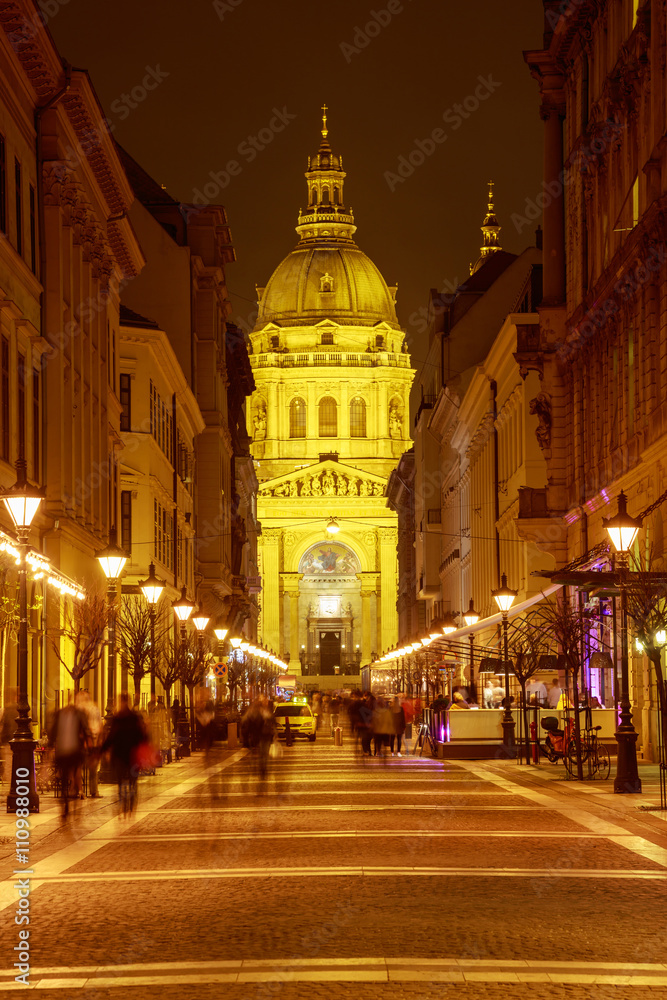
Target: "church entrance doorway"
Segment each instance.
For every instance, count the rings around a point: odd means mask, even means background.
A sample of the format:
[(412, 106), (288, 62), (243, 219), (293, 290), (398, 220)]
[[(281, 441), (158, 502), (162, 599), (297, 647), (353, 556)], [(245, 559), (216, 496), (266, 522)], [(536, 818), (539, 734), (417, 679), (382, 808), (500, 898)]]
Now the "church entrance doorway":
[(320, 673), (331, 675), (335, 673), (334, 667), (341, 665), (341, 631), (319, 631)]

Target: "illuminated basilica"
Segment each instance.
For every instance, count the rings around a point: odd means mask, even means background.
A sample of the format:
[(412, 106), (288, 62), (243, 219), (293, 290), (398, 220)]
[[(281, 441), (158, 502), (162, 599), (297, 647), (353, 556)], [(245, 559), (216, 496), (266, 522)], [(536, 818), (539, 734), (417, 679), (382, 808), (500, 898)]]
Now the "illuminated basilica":
[(307, 162), (307, 211), (300, 211), (296, 230), (300, 240), (258, 292), (258, 319), (251, 336), (251, 359), (256, 387), (249, 409), (249, 428), (259, 484), (257, 517), (262, 526), (259, 557), (262, 576), (261, 642), (278, 653), (290, 653), (290, 672), (316, 674), (355, 673), (377, 653), (394, 645), (397, 638), (397, 515), (386, 506), (387, 478), (411, 443), (409, 432), (409, 394), (414, 375), (395, 309), (396, 288), (387, 285), (374, 263), (356, 246), (353, 214), (345, 207), (343, 162), (329, 144), (325, 106), (320, 148)]

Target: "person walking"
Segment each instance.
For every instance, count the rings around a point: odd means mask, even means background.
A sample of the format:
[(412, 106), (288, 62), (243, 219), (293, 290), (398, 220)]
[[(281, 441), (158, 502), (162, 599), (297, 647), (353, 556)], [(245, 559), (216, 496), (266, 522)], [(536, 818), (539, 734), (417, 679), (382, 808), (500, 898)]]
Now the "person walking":
[(392, 717), (392, 731), (390, 737), (390, 750), (392, 755), (394, 755), (394, 746), (396, 741), (396, 751), (398, 757), (402, 757), (401, 748), (403, 736), (406, 728), (406, 723), (405, 712), (397, 696), (394, 696), (391, 707)]
[(389, 707), (384, 699), (378, 699), (373, 716), (374, 752), (374, 756), (380, 756), (384, 758), (385, 750), (389, 751), (390, 739), (393, 729), (393, 723), (391, 711)]
[(76, 699), (76, 704), (84, 716), (88, 735), (85, 747), (85, 764), (88, 782), (88, 797), (101, 797), (98, 788), (98, 775), (100, 763), (100, 745), (102, 734), (102, 722), (100, 710), (90, 696), (88, 690), (84, 689), (78, 692)]
[(84, 751), (88, 736), (85, 715), (74, 703), (60, 709), (55, 715), (49, 735), (49, 741), (54, 748), (55, 765), (59, 774), (62, 802), (62, 819), (66, 820), (69, 814), (69, 799), (79, 800), (81, 792), (81, 774), (84, 761)]
[(332, 698), (330, 702), (331, 733), (332, 737), (339, 724), (339, 720), (341, 704), (341, 700), (337, 693)]
[(554, 677), (547, 694), (547, 707), (553, 709), (557, 709), (563, 692), (557, 677)]
[(110, 728), (101, 748), (102, 753), (110, 750), (112, 768), (118, 788), (120, 811), (123, 816), (130, 815), (136, 807), (137, 791), (137, 780), (140, 767), (138, 759), (138, 749), (143, 744), (148, 744), (148, 733), (141, 717), (130, 705), (127, 692), (120, 694), (120, 709), (113, 717)]

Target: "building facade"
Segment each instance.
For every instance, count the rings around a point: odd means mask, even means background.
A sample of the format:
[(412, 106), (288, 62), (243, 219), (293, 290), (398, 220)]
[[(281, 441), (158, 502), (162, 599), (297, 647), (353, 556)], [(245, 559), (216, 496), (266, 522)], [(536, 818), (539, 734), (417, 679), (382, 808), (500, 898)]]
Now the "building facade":
[[(518, 532), (555, 556), (558, 567), (579, 559), (582, 569), (594, 564), (607, 537), (601, 520), (616, 513), (616, 497), (622, 488), (628, 496), (628, 511), (636, 517), (661, 498), (667, 484), (667, 425), (665, 413), (665, 329), (667, 322), (667, 254), (665, 244), (665, 209), (667, 205), (667, 150), (664, 140), (667, 123), (665, 44), (667, 24), (664, 4), (634, 0), (570, 4), (565, 14), (558, 3), (545, 2), (544, 48), (524, 55), (539, 88), (544, 126), (544, 298), (539, 311), (539, 325), (521, 336), (517, 358), (528, 378), (538, 375), (550, 431), (550, 446), (542, 448), (546, 464), (545, 482), (527, 497)], [(635, 721), (644, 753), (652, 754), (654, 697), (645, 664), (637, 657), (632, 682)], [(659, 505), (644, 521), (643, 543), (652, 553), (653, 569), (664, 567), (664, 505)]]
[[(195, 485), (190, 529), (194, 545), (191, 582), (185, 580), (185, 563), (174, 566), (169, 583), (178, 589), (185, 585), (190, 599), (197, 601), (216, 627), (240, 628), (248, 617), (253, 631), (257, 619), (256, 570), (255, 480), (248, 462), (248, 445), (245, 433), (245, 396), (252, 391), (253, 383), (244, 340), (226, 326), (230, 306), (226, 287), (225, 268), (235, 257), (224, 207), (212, 205), (200, 207), (178, 203), (124, 151), (123, 162), (136, 196), (129, 215), (148, 260), (140, 276), (123, 288), (123, 303), (130, 309), (155, 321), (167, 336), (205, 423), (196, 437), (193, 470)], [(243, 568), (252, 572), (254, 594), (250, 594)], [(250, 526), (246, 526), (244, 514), (251, 513)]]
[[(395, 309), (395, 292), (353, 240), (356, 227), (344, 199), (345, 171), (329, 143), (325, 117), (319, 151), (307, 161), (307, 209), (298, 215), (298, 242), (259, 293), (259, 314), (251, 338), (251, 361), (256, 388), (250, 404), (252, 447), (259, 482), (258, 516), (261, 523), (260, 554), (262, 589), (261, 638), (265, 645), (290, 656), (290, 669), (333, 674), (335, 666), (353, 672), (396, 639), (396, 515), (386, 506), (385, 491), (390, 472), (410, 443), (408, 424), (409, 395), (413, 374)], [(335, 535), (326, 533), (325, 525), (333, 517), (339, 530)]]
[[(87, 74), (64, 65), (32, 1), (17, 0), (3, 6), (0, 35), (3, 56), (0, 107), (0, 227), (7, 236), (0, 239), (0, 280), (2, 299), (0, 468), (3, 487), (14, 483), (16, 458), (25, 458), (29, 481), (44, 488), (45, 497), (34, 523), (30, 539), (34, 552), (45, 559), (41, 574), (30, 574), (31, 607), (29, 698), (36, 731), (43, 727), (48, 714), (72, 693), (74, 683), (59, 655), (66, 641), (59, 638), (66, 604), (81, 589), (103, 589), (104, 581), (94, 553), (106, 544), (118, 517), (118, 454), (120, 446), (117, 355), (121, 285), (140, 272), (144, 257), (127, 219), (132, 193)], [(88, 679), (97, 699), (105, 698), (102, 673), (96, 670)], [(13, 701), (14, 669), (4, 674), (4, 703)], [(11, 622), (5, 632), (5, 664), (15, 655)]]

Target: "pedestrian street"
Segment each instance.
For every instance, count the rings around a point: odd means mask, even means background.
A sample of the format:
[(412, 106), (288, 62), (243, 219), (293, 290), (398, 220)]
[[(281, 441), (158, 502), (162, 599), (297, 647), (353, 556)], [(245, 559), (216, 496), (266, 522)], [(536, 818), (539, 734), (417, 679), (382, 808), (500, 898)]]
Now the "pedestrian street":
[(514, 761), (446, 762), (423, 757), (358, 758), (349, 737), (341, 748), (319, 735), (316, 743), (297, 743), (271, 762), (266, 786), (258, 786), (253, 758), (246, 750), (223, 751), (206, 765), (200, 753), (141, 781), (137, 813), (124, 821), (116, 815), (114, 788), (103, 786), (105, 798), (80, 802), (78, 813), (64, 825), (51, 798), (43, 796), (43, 812), (32, 818), (31, 987), (13, 983), (14, 911), (12, 817), (2, 819), (2, 961), (0, 996), (31, 988), (44, 998), (158, 998), (165, 1000), (320, 997), (389, 1000), (395, 998), (606, 997), (667, 997), (664, 903), (667, 878), (667, 825), (658, 817), (610, 794), (606, 786), (555, 781), (556, 769), (519, 767)]

